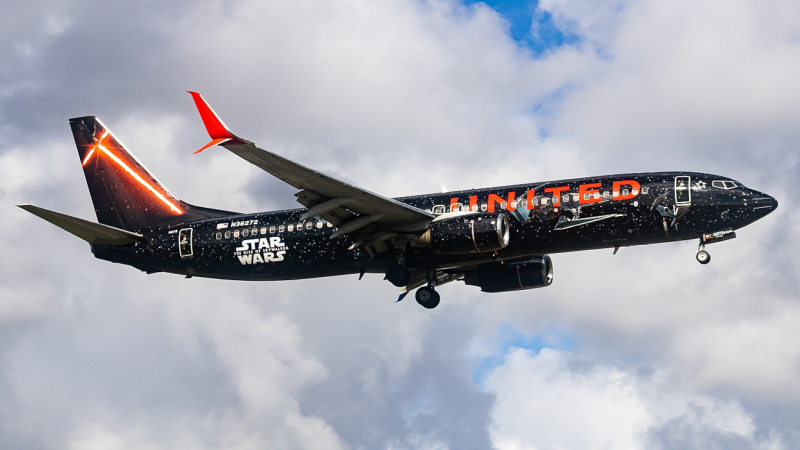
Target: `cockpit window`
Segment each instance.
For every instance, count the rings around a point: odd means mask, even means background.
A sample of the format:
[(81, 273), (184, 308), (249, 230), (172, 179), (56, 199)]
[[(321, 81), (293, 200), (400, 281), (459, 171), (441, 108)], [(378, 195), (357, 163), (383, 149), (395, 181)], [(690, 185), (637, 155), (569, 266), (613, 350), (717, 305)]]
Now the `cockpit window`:
[(715, 180), (711, 182), (714, 188), (725, 189), (733, 189), (741, 185), (733, 181), (727, 180)]

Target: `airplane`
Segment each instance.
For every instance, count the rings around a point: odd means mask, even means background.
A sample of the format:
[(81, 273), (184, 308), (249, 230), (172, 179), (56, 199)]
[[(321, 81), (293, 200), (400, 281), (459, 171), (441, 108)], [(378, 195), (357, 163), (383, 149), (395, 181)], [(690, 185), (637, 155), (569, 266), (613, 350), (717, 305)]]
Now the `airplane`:
[(656, 172), (600, 176), (392, 198), (373, 193), (297, 163), (235, 135), (199, 93), (190, 92), (211, 141), (194, 153), (220, 146), (294, 187), (302, 208), (258, 213), (238, 213), (190, 205), (171, 194), (97, 117), (89, 116), (70, 119), (70, 124), (99, 224), (30, 205), (17, 205), (88, 242), (96, 258), (132, 266), (150, 274), (158, 272), (233, 280), (290, 280), (351, 274), (379, 273), (400, 290), (398, 302), (414, 289), (417, 303), (430, 310), (441, 303), (436, 287), (458, 280), (492, 293), (547, 287), (553, 282), (553, 264), (549, 254), (595, 249), (617, 249), (630, 246), (698, 239), (697, 261), (705, 265), (711, 261), (705, 245), (736, 238), (735, 230), (762, 218), (777, 208), (777, 199), (723, 176), (692, 172)]

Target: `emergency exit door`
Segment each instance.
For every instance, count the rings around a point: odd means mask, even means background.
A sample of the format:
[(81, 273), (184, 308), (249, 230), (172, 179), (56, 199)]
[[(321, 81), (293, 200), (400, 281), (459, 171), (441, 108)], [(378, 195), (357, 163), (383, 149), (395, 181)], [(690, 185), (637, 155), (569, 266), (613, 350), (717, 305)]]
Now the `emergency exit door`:
[(181, 229), (179, 233), (179, 252), (181, 259), (189, 259), (193, 257), (192, 238), (192, 230), (190, 227), (185, 229)]
[(678, 206), (689, 206), (691, 203), (691, 191), (690, 176), (676, 176), (675, 179), (675, 204)]

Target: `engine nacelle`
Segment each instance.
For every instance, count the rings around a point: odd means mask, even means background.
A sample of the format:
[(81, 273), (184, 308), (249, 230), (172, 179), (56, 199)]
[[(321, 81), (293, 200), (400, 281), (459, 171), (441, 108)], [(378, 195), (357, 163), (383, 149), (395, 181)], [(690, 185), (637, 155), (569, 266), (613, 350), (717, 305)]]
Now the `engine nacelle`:
[(503, 292), (530, 289), (549, 286), (553, 280), (553, 268), (551, 260), (546, 254), (539, 257), (535, 257), (528, 261), (519, 263), (504, 263), (496, 262), (479, 265), (475, 270), (465, 273), (464, 282), (468, 285), (479, 286), (483, 292)]
[(420, 239), (420, 244), (428, 246), (436, 253), (447, 254), (461, 254), (490, 252), (502, 249), (508, 245), (510, 237), (508, 219), (504, 213), (475, 213), (471, 212), (448, 217), (446, 216), (435, 219), (431, 224), (430, 228)]

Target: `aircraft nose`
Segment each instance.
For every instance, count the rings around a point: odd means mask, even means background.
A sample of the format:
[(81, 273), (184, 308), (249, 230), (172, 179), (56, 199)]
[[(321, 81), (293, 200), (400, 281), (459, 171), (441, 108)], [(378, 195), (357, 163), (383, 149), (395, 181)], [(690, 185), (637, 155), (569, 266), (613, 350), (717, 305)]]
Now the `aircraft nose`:
[(778, 205), (778, 201), (773, 197), (763, 193), (759, 192), (754, 192), (755, 195), (753, 209), (761, 212), (765, 215), (777, 209)]
[(772, 210), (777, 209), (778, 205), (778, 201), (775, 198), (771, 197), (770, 198), (769, 203), (771, 207)]

